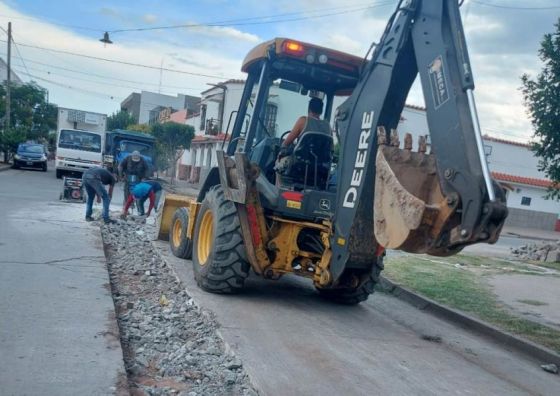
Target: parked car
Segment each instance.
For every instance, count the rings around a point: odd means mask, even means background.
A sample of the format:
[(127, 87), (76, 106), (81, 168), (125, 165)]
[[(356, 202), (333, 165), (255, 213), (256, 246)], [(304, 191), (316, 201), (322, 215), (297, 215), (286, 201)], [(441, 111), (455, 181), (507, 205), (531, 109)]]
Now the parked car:
[(47, 170), (47, 150), (43, 144), (29, 143), (20, 143), (18, 148), (13, 160), (13, 166), (15, 169), (22, 168), (39, 168), (46, 172)]

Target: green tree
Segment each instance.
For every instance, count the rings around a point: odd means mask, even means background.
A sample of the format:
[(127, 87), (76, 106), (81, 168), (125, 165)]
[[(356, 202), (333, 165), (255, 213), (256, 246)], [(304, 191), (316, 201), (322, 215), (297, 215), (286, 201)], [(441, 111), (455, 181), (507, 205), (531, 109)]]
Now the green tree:
[(159, 170), (172, 169), (172, 180), (174, 179), (176, 163), (185, 149), (188, 149), (195, 134), (193, 126), (170, 122), (161, 124), (155, 124), (152, 128), (152, 134), (156, 139), (156, 149), (157, 161), (156, 165)]
[(148, 124), (131, 124), (126, 127), (126, 130), (134, 131), (143, 133), (150, 134), (152, 130), (151, 126)]
[(111, 131), (117, 129), (127, 129), (128, 126), (137, 123), (133, 115), (129, 113), (125, 110), (120, 110), (116, 112), (107, 117), (107, 130)]
[(533, 80), (529, 75), (525, 74), (521, 77), (523, 85), (521, 89), (524, 99), (534, 130), (536, 141), (531, 147), (539, 159), (539, 170), (543, 171), (553, 184), (548, 193), (547, 198), (560, 199), (560, 74), (560, 18), (555, 25), (555, 32), (545, 35), (538, 53), (543, 65), (541, 72)]
[[(14, 152), (18, 144), (26, 140), (33, 140), (43, 142), (47, 140), (48, 135), (51, 130), (56, 128), (57, 116), (57, 109), (56, 105), (47, 103), (46, 98), (47, 91), (34, 82), (24, 84), (11, 86), (10, 126), (7, 128), (2, 122), (2, 135), (0, 135), (0, 150), (4, 152), (4, 158), (7, 163), (10, 154)], [(5, 120), (6, 100), (6, 91), (5, 86), (0, 86), (0, 119)]]

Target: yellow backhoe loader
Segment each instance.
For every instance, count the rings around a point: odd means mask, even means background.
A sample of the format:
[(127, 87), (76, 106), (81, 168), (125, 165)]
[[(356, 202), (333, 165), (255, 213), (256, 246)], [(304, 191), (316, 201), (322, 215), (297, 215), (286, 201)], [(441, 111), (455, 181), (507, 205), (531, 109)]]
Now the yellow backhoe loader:
[[(503, 191), (491, 178), (485, 158), (473, 93), (474, 85), (457, 0), (410, 0), (400, 1), (373, 53), (364, 59), (342, 52), (287, 38), (277, 38), (258, 45), (245, 58), (242, 67), (247, 76), (231, 135), (224, 137), (223, 149), (217, 152), (217, 165), (203, 181), (198, 198), (166, 195), (160, 223), (159, 238), (168, 239), (174, 255), (191, 260), (198, 285), (209, 292), (232, 293), (241, 290), (250, 271), (268, 279), (277, 279), (288, 273), (309, 278), (322, 296), (336, 302), (354, 304), (367, 300), (380, 276), (386, 248), (440, 256), (455, 254), (468, 245), (481, 242), (495, 243), (507, 214)], [(322, 116), (326, 121), (334, 118), (339, 151), (337, 161), (332, 160), (335, 143), (333, 136), (307, 129), (292, 146), (281, 145), (288, 132), (278, 137), (268, 117), (272, 86), (323, 100), (325, 104)], [(414, 148), (411, 135), (399, 137), (396, 131), (409, 89), (418, 74), (421, 80), (429, 129), (429, 143), (422, 136)], [(293, 115), (292, 122), (302, 113)]]

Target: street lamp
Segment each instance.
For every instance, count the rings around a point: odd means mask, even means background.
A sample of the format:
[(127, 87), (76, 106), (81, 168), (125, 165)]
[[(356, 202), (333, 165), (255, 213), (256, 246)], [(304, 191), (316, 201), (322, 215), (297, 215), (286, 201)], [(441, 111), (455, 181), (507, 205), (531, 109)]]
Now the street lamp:
[(110, 40), (109, 36), (109, 32), (106, 31), (101, 39), (99, 39), (99, 41), (104, 43), (105, 44), (110, 44), (114, 43)]

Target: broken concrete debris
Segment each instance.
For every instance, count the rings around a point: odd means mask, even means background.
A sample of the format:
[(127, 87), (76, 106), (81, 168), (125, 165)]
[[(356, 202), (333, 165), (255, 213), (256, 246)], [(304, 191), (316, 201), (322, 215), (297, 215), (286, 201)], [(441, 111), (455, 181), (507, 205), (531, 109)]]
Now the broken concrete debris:
[(102, 225), (102, 232), (107, 253), (112, 292), (117, 314), (121, 339), (130, 388), (135, 395), (227, 395), (257, 396), (257, 392), (253, 388), (240, 360), (226, 352), (223, 342), (217, 333), (217, 325), (210, 315), (201, 312), (180, 282), (153, 249), (148, 238), (153, 234), (153, 225), (146, 225), (134, 220), (124, 221), (120, 220), (116, 224)]
[(559, 242), (531, 243), (516, 248), (512, 248), (511, 251), (512, 255), (519, 259), (526, 260), (549, 262), (560, 262), (560, 240)]

